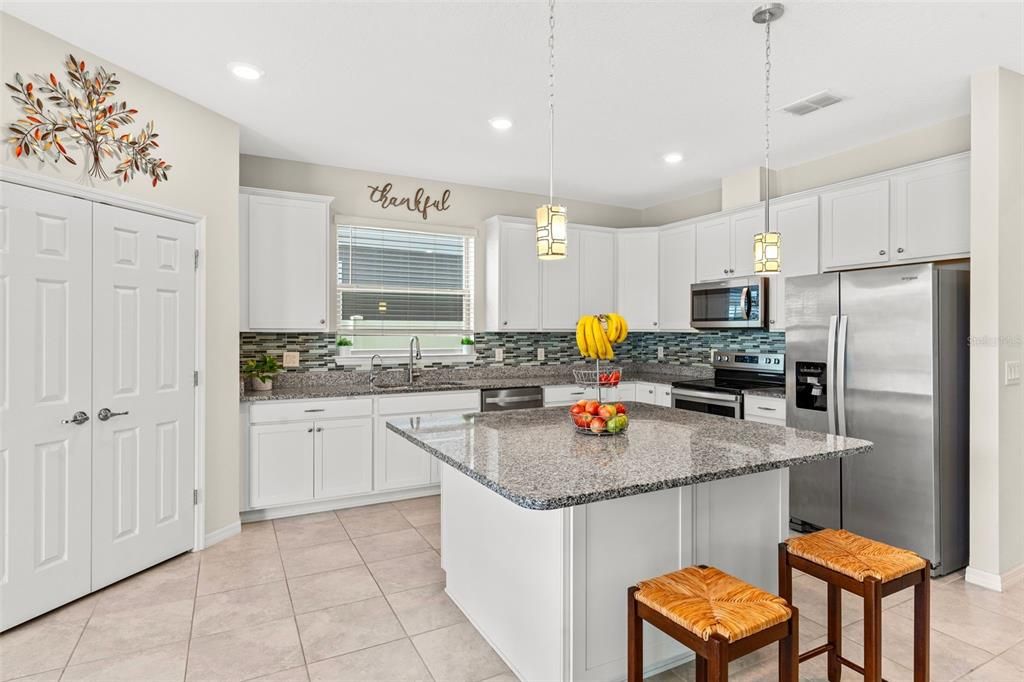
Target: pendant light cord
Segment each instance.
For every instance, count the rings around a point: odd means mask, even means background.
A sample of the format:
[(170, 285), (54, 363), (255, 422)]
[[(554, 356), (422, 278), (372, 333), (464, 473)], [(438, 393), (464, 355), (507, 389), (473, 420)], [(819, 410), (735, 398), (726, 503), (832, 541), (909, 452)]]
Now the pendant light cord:
[(555, 0), (549, 0), (549, 93), (548, 99), (549, 117), (549, 205), (554, 205), (553, 196), (554, 152), (554, 129), (555, 85)]
[(771, 60), (771, 19), (765, 23), (765, 93), (764, 97), (765, 113), (765, 180), (764, 184), (765, 192), (765, 233), (771, 232), (770, 211), (770, 94)]

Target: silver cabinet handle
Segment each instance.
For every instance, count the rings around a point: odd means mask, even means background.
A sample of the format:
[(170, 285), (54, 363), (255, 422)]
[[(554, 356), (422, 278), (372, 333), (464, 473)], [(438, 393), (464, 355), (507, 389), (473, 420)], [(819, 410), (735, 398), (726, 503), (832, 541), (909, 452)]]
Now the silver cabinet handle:
[(76, 411), (70, 419), (65, 419), (60, 421), (61, 424), (71, 424), (80, 425), (85, 423), (89, 421), (90, 417), (86, 412), (82, 411)]
[(883, 249), (879, 251), (879, 255), (886, 255), (886, 250)]
[(98, 419), (105, 422), (114, 417), (128, 415), (129, 411), (118, 412), (114, 412), (107, 408), (103, 408), (98, 411), (97, 416)]
[(757, 406), (757, 409), (764, 411), (769, 411), (773, 412), (776, 411), (776, 408), (770, 407), (761, 406)]
[(304, 412), (309, 413), (313, 413), (324, 412), (326, 408), (316, 408), (314, 409), (305, 409)]
[(899, 247), (897, 250), (897, 252), (901, 254), (904, 253), (904, 249), (903, 247)]

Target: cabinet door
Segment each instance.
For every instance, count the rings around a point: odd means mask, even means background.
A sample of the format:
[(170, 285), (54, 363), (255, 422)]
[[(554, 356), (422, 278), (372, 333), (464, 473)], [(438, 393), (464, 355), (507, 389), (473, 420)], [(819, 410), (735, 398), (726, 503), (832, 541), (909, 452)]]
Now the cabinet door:
[(657, 385), (645, 382), (636, 382), (636, 392), (635, 401), (642, 403), (656, 405), (657, 403)]
[(765, 219), (764, 208), (755, 209), (731, 216), (732, 236), (731, 261), (729, 277), (746, 277), (754, 274), (753, 260), (754, 236), (765, 231)]
[(327, 498), (369, 492), (373, 489), (373, 455), (372, 418), (366, 418), (320, 421), (315, 425), (314, 468), (314, 498)]
[(672, 388), (670, 385), (658, 384), (654, 384), (655, 398), (655, 405), (666, 407), (671, 407), (672, 403), (672, 399), (671, 392)]
[(250, 506), (255, 508), (313, 500), (313, 438), (314, 426), (312, 422), (256, 425), (250, 429)]
[(967, 254), (970, 249), (970, 178), (969, 159), (962, 157), (899, 174), (893, 179), (894, 193), (894, 205), (895, 259), (899, 260), (948, 257)]
[(821, 194), (821, 260), (824, 270), (888, 262), (890, 226), (889, 195), (889, 179), (881, 179)]
[(660, 237), (659, 260), (659, 327), (664, 331), (691, 330), (690, 307), (691, 303), (690, 286), (695, 280), (695, 226), (687, 226), (663, 232)]
[(696, 276), (699, 281), (715, 280), (729, 277), (730, 273), (732, 254), (732, 232), (729, 217), (723, 217), (711, 221), (696, 224), (695, 229)]
[(631, 330), (650, 331), (658, 329), (658, 287), (659, 283), (658, 262), (659, 236), (657, 232), (636, 232), (631, 234), (627, 231), (623, 234), (616, 235), (618, 247), (617, 292), (618, 311), (627, 321)]
[(398, 422), (414, 422), (426, 414), (383, 416), (377, 419), (374, 477), (374, 490), (389, 490), (427, 485), (431, 483), (432, 473), (431, 456), (425, 451), (387, 428), (386, 423), (389, 419)]
[(580, 279), (581, 255), (579, 251), (580, 231), (570, 228), (567, 235), (567, 255), (565, 259), (544, 261), (540, 263), (542, 287), (541, 292), (541, 316), (542, 328), (546, 330), (574, 330), (580, 313)]
[(320, 203), (275, 197), (249, 196), (248, 243), (249, 329), (326, 331), (328, 327), (327, 303), (328, 273), (327, 205)]
[(770, 278), (768, 294), (769, 312), (769, 330), (774, 331), (785, 331), (785, 278), (819, 273), (819, 248), (818, 241), (819, 209), (818, 198), (814, 196), (782, 203), (772, 206), (772, 229), (778, 231), (782, 236), (782, 274)]
[(579, 230), (577, 241), (581, 258), (579, 288), (579, 315), (604, 313), (617, 310), (615, 299), (615, 237), (612, 233), (588, 230)]
[(535, 228), (528, 225), (512, 224), (503, 224), (501, 228), (500, 251), (500, 331), (527, 330), (537, 331), (540, 327), (539, 304), (539, 261), (537, 257)]

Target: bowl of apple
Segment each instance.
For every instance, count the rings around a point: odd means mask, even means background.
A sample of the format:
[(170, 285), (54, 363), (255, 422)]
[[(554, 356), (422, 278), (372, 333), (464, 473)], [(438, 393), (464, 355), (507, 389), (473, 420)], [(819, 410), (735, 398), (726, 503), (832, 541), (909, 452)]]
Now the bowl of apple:
[(629, 418), (626, 405), (622, 403), (601, 403), (595, 400), (581, 400), (569, 408), (570, 419), (577, 432), (589, 435), (606, 436), (624, 434), (628, 427)]

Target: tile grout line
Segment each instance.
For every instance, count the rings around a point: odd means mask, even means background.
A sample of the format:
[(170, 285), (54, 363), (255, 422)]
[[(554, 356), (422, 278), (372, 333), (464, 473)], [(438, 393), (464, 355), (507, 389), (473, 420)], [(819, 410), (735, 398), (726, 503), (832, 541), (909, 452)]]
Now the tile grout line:
[(275, 546), (277, 550), (278, 558), (282, 571), (292, 613), (293, 626), (300, 646), (300, 650), (303, 660), (303, 667), (306, 673), (307, 681), (310, 677), (308, 667), (309, 664), (301, 634), (297, 621), (293, 599), (292, 598), (290, 585), (284, 563), (280, 545), (277, 535), (277, 526), (271, 521), (271, 526), (273, 530)]
[[(61, 667), (61, 671), (58, 679), (62, 679), (66, 671), (69, 666), (72, 659), (79, 646), (84, 635), (85, 631), (92, 619), (96, 607), (95, 604), (92, 610), (83, 625), (75, 644), (64, 663)], [(36, 673), (28, 673), (31, 674), (38, 674)]]
[(192, 611), (189, 626), (188, 636), (186, 642), (186, 652), (184, 669), (182, 673), (182, 682), (187, 679), (191, 648), (192, 638), (194, 628), (196, 612), (196, 605), (198, 597), (198, 591), (200, 576), (202, 570), (203, 558), (200, 551), (198, 558), (198, 565), (196, 571), (195, 581), (196, 583), (193, 591), (192, 606)]

